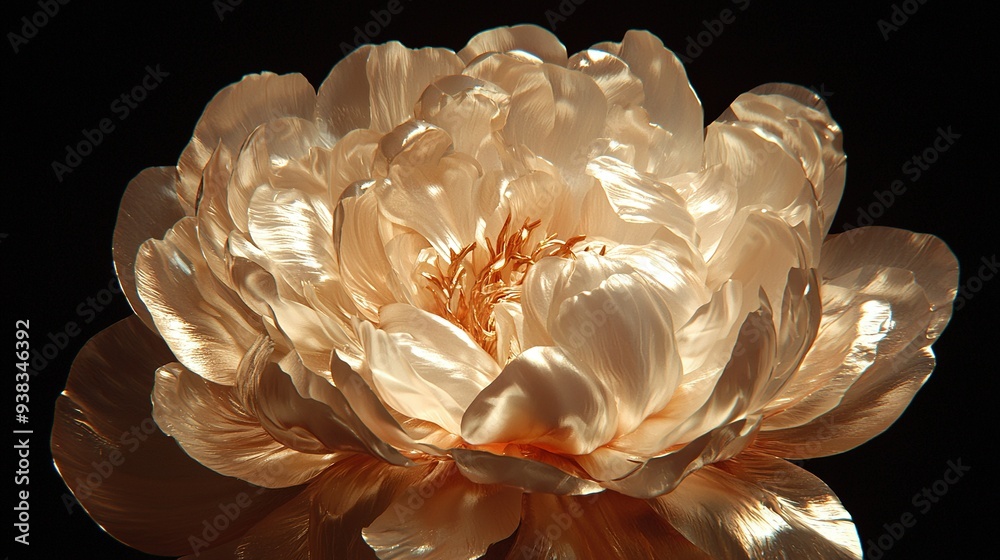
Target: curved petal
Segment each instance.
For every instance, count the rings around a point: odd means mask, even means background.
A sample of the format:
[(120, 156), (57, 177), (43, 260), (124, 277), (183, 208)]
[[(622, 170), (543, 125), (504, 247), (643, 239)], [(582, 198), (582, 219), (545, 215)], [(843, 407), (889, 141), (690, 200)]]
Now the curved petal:
[(631, 432), (648, 415), (663, 408), (680, 382), (683, 370), (675, 345), (670, 311), (661, 296), (635, 276), (615, 273), (596, 288), (582, 292), (562, 302), (551, 331), (554, 339), (568, 356), (588, 374), (597, 379), (616, 399), (619, 416), (617, 434)]
[(369, 85), (369, 102), (371, 117), (369, 128), (384, 133), (413, 118), (414, 105), (428, 85), (443, 76), (460, 73), (464, 65), (457, 55), (450, 50), (438, 48), (408, 49), (398, 42), (390, 42), (373, 47), (368, 53), (366, 72)]
[(520, 520), (522, 490), (496, 485), (480, 485), (467, 480), (452, 463), (439, 463), (437, 467), (405, 495), (398, 496), (390, 506), (362, 532), (365, 540), (382, 560), (407, 559), (418, 555), (429, 560), (473, 560), (485, 554), (489, 546), (510, 536), (516, 529)]
[(129, 182), (121, 202), (115, 226), (113, 242), (113, 254), (116, 273), (124, 294), (134, 312), (151, 330), (155, 330), (153, 319), (145, 305), (139, 297), (136, 285), (135, 265), (139, 248), (146, 240), (162, 238), (185, 213), (177, 198), (176, 189), (179, 178), (175, 167), (146, 168)]
[(480, 393), (468, 408), (461, 422), (461, 434), (466, 441), (473, 444), (524, 442), (557, 452), (572, 454), (584, 454), (607, 442), (616, 432), (618, 413), (615, 400), (597, 380), (585, 373), (557, 347), (535, 347), (529, 349), (507, 364), (497, 379)]
[(100, 332), (85, 345), (73, 362), (65, 389), (57, 402), (51, 442), (52, 455), (61, 477), (91, 517), (116, 539), (151, 554), (175, 556), (191, 552), (190, 537), (204, 532), (203, 522), (219, 514), (221, 504), (244, 503), (241, 513), (217, 538), (227, 540), (237, 537), (272, 510), (295, 495), (299, 488), (276, 490), (258, 488), (239, 479), (223, 476), (197, 463), (157, 428), (152, 416), (150, 396), (157, 367), (174, 359), (164, 343), (132, 316)]
[(467, 64), (483, 54), (494, 52), (504, 53), (510, 51), (522, 51), (533, 55), (546, 62), (562, 66), (567, 64), (567, 52), (565, 46), (550, 32), (536, 25), (517, 25), (508, 27), (500, 27), (481, 32), (473, 37), (457, 55)]
[(819, 271), (824, 278), (836, 277), (865, 265), (898, 268), (912, 272), (917, 283), (923, 288), (932, 307), (931, 320), (927, 334), (933, 341), (945, 327), (951, 316), (952, 304), (958, 289), (958, 262), (954, 254), (943, 241), (932, 235), (917, 233), (889, 227), (874, 226), (855, 229), (843, 234), (829, 236), (823, 246)]
[(821, 457), (848, 451), (868, 441), (888, 428), (902, 413), (929, 377), (935, 366), (935, 358), (930, 348), (924, 348), (913, 354), (887, 358), (879, 357), (867, 372), (846, 391), (836, 408), (801, 425), (780, 429), (767, 429), (766, 423), (755, 444), (759, 449), (791, 459)]
[(630, 71), (642, 81), (645, 100), (643, 106), (649, 114), (650, 122), (661, 126), (672, 135), (669, 150), (660, 157), (672, 162), (672, 166), (658, 170), (663, 177), (696, 170), (701, 167), (704, 138), (704, 119), (701, 104), (690, 84), (682, 64), (675, 54), (664, 47), (659, 39), (647, 31), (629, 30), (619, 44), (605, 43), (594, 45), (595, 49), (610, 52), (627, 63)]
[(368, 129), (371, 123), (370, 90), (367, 74), (368, 59), (375, 46), (366, 44), (358, 47), (335, 65), (318, 89), (315, 111), (317, 120), (327, 123), (334, 135), (341, 139), (353, 130)]
[(737, 98), (719, 120), (737, 120), (758, 125), (781, 138), (788, 151), (799, 159), (814, 190), (823, 220), (822, 233), (826, 233), (829, 229), (842, 195), (846, 173), (846, 157), (843, 151), (843, 136), (840, 128), (834, 120), (821, 97), (816, 93), (796, 85), (781, 83), (772, 83), (759, 86)]
[(589, 161), (586, 168), (588, 174), (597, 179), (603, 187), (610, 203), (617, 214), (626, 221), (640, 223), (653, 223), (664, 226), (686, 240), (692, 241), (696, 239), (694, 222), (687, 210), (685, 201), (674, 189), (648, 176), (641, 175), (630, 166), (612, 156), (600, 156)]
[(233, 476), (267, 488), (278, 488), (298, 485), (310, 480), (332, 463), (336, 456), (332, 453), (304, 453), (293, 449), (278, 441), (262, 426), (261, 421), (248, 410), (233, 388), (216, 384), (192, 373), (178, 363), (164, 365), (157, 372), (153, 394), (153, 417), (164, 432), (176, 439), (178, 444), (192, 457), (205, 466), (227, 476)]
[(668, 558), (672, 560), (710, 560), (710, 556), (690, 542), (643, 501), (626, 497), (610, 491), (586, 496), (559, 496), (535, 493), (525, 494), (521, 525), (511, 550), (510, 559), (564, 558), (622, 560), (648, 560)]
[(277, 118), (290, 116), (310, 119), (313, 115), (316, 98), (315, 90), (301, 74), (278, 75), (266, 72), (244, 76), (242, 80), (223, 89), (209, 102), (197, 124), (191, 141), (181, 154), (178, 166), (180, 180), (178, 184), (178, 198), (188, 214), (193, 214), (197, 206), (198, 188), (202, 172), (216, 147), (221, 143), (233, 154), (237, 153), (244, 141), (257, 126)]
[(249, 205), (248, 222), (249, 232), (254, 242), (280, 269), (293, 286), (301, 282), (322, 283), (336, 276), (337, 263), (334, 254), (333, 238), (330, 233), (332, 229), (332, 215), (329, 208), (322, 202), (294, 189), (274, 189), (265, 185), (254, 192)]
[(259, 319), (234, 293), (215, 278), (205, 261), (198, 243), (196, 217), (187, 217), (178, 222), (162, 240), (148, 240), (140, 249), (136, 265), (138, 293), (150, 311), (158, 331), (180, 361), (197, 374), (222, 384), (232, 385), (240, 361), (263, 329)]
[(528, 492), (536, 492), (564, 495), (590, 494), (604, 489), (598, 483), (580, 478), (564, 471), (553, 465), (536, 460), (510, 455), (498, 455), (485, 451), (469, 449), (452, 449), (451, 453), (456, 465), (465, 477), (478, 484), (501, 484), (523, 489)]
[(764, 455), (746, 453), (729, 461), (705, 467), (695, 472), (672, 491), (648, 502), (682, 534), (713, 557), (737, 559), (782, 558), (794, 550), (797, 557), (854, 560), (862, 559), (861, 543), (850, 516), (830, 489), (811, 474), (783, 460)]

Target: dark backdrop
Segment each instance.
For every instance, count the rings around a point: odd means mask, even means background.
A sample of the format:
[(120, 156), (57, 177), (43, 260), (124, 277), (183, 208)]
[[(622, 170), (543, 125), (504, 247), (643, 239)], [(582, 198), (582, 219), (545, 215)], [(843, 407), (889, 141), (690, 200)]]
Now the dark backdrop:
[[(147, 558), (106, 536), (78, 507), (70, 515), (61, 500), (65, 488), (52, 466), (47, 443), (53, 403), (63, 387), (72, 358), (87, 339), (130, 312), (122, 295), (92, 313), (79, 308), (112, 282), (111, 238), (119, 200), (128, 181), (145, 167), (174, 164), (206, 102), (219, 89), (254, 71), (301, 72), (316, 86), (342, 56), (341, 43), (354, 43), (357, 25), (376, 32), (372, 42), (399, 40), (410, 47), (443, 46), (458, 50), (476, 31), (526, 21), (554, 28), (571, 54), (601, 40), (619, 40), (628, 28), (647, 28), (688, 59), (687, 71), (711, 121), (740, 93), (766, 81), (789, 81), (820, 90), (843, 129), (850, 163), (846, 191), (833, 231), (839, 232), (865, 209), (877, 224), (933, 233), (947, 241), (960, 259), (966, 298), (936, 348), (940, 365), (902, 418), (888, 432), (854, 451), (835, 457), (807, 461), (805, 466), (832, 486), (854, 516), (867, 549), (880, 538), (892, 547), (871, 558), (973, 558), (975, 547), (996, 537), (998, 489), (994, 472), (997, 328), (995, 323), (1000, 282), (991, 283), (979, 265), (997, 254), (997, 173), (996, 14), (964, 2), (879, 0), (857, 4), (730, 1), (639, 3), (596, 0), (438, 4), (422, 0), (402, 0), (403, 11), (376, 27), (370, 10), (386, 8), (387, 0), (375, 0), (340, 6), (317, 1), (287, 2), (216, 0), (177, 2), (76, 2), (65, 3), (53, 17), (33, 16), (42, 9), (36, 1), (7, 2), (3, 9), (5, 107), (3, 196), (0, 247), (4, 277), (4, 335), (12, 341), (14, 320), (29, 318), (36, 343), (74, 320), (82, 329), (32, 381), (32, 528), (30, 549), (12, 544), (13, 558)], [(75, 169), (58, 177), (52, 166), (105, 117), (116, 125)], [(925, 513), (913, 503), (913, 496), (942, 479), (950, 460), (972, 469)], [(127, 114), (114, 100), (140, 83), (149, 65), (169, 75)], [(932, 146), (941, 129), (959, 136), (918, 178), (906, 163)], [(899, 539), (883, 536), (907, 512), (917, 521)], [(890, 203), (876, 195), (899, 179), (907, 189)], [(48, 19), (29, 39), (22, 17)]]

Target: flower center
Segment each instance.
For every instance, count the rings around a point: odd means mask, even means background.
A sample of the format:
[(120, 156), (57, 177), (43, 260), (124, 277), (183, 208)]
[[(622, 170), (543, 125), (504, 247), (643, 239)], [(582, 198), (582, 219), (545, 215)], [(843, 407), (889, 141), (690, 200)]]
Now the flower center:
[(541, 220), (526, 219), (519, 228), (511, 229), (511, 218), (509, 214), (494, 241), (486, 240), (486, 263), (476, 270), (469, 259), (477, 245), (475, 241), (457, 252), (452, 251), (448, 270), (422, 274), (428, 281), (428, 287), (439, 303), (439, 314), (464, 330), (490, 355), (496, 356), (497, 335), (494, 307), (502, 301), (520, 302), (521, 285), (531, 265), (546, 257), (573, 258), (573, 246), (585, 239), (585, 235), (572, 236), (565, 240), (559, 239), (557, 234), (550, 234), (529, 250), (528, 242), (533, 231), (541, 224)]

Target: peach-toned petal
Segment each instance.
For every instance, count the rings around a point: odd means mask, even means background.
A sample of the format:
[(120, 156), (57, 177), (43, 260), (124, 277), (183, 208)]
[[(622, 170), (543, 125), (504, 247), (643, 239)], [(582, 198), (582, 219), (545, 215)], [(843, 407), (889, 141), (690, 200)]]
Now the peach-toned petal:
[(927, 336), (934, 340), (946, 326), (951, 316), (953, 301), (957, 293), (958, 281), (958, 263), (956, 257), (943, 241), (932, 235), (911, 232), (894, 228), (876, 226), (855, 229), (843, 234), (830, 236), (823, 246), (821, 263), (818, 269), (824, 278), (838, 276), (865, 265), (896, 268), (912, 271), (915, 281), (925, 290), (932, 312)]
[(546, 62), (562, 66), (567, 64), (567, 52), (565, 46), (550, 32), (536, 25), (518, 25), (514, 26), (494, 28), (475, 35), (457, 55), (467, 64), (482, 54), (494, 52), (522, 51), (533, 55)]
[(862, 556), (861, 542), (850, 516), (827, 486), (807, 472), (783, 460), (764, 455), (746, 453), (729, 461), (706, 467), (692, 474), (674, 490), (648, 502), (682, 534), (715, 558), (750, 559), (786, 559), (793, 550), (796, 558), (811, 558), (860, 560)]
[(673, 188), (657, 181), (651, 177), (640, 174), (630, 166), (615, 158), (608, 156), (601, 156), (591, 160), (587, 165), (587, 173), (595, 178), (601, 183), (614, 210), (624, 221), (640, 223), (654, 223), (665, 227), (685, 239), (695, 241), (695, 223), (686, 208), (685, 201)]
[(371, 122), (368, 128), (385, 133), (413, 118), (414, 105), (428, 85), (443, 76), (462, 72), (463, 62), (450, 50), (438, 48), (408, 49), (398, 42), (390, 42), (375, 47), (368, 51), (366, 71), (369, 88), (369, 104), (371, 112)]
[(587, 373), (597, 379), (617, 401), (618, 414), (618, 434), (630, 432), (650, 414), (661, 409), (667, 403), (680, 381), (683, 371), (675, 344), (670, 313), (663, 296), (636, 276), (615, 273), (595, 289), (582, 292), (562, 302), (551, 330), (553, 337), (566, 354)]
[(574, 559), (645, 560), (663, 559), (678, 560), (709, 560), (710, 556), (691, 543), (652, 509), (646, 502), (608, 491), (587, 496), (558, 496), (546, 494), (524, 494), (523, 519), (507, 559)]
[(469, 449), (454, 449), (450, 451), (458, 468), (467, 479), (479, 484), (501, 484), (524, 489), (528, 492), (538, 492), (563, 495), (588, 494), (601, 491), (602, 487), (597, 483), (566, 472), (553, 465), (541, 461), (513, 455), (498, 455), (485, 451)]
[(490, 545), (511, 535), (516, 529), (520, 520), (522, 491), (499, 485), (480, 485), (467, 480), (452, 463), (441, 463), (408, 492), (397, 497), (384, 513), (362, 531), (365, 541), (374, 549), (381, 560), (407, 559), (417, 556), (431, 560), (472, 560), (481, 557)]
[(335, 65), (318, 89), (315, 112), (317, 120), (324, 122), (329, 126), (333, 134), (341, 138), (356, 130), (369, 128), (371, 122), (370, 91), (367, 74), (368, 58), (375, 47), (371, 45), (363, 45), (353, 51)]
[(232, 504), (243, 495), (251, 501), (219, 536), (227, 540), (238, 536), (282, 503), (295, 495), (299, 488), (276, 490), (258, 488), (238, 479), (220, 475), (193, 460), (153, 423), (150, 396), (157, 367), (174, 359), (166, 345), (135, 316), (116, 323), (97, 335), (82, 348), (71, 368), (66, 388), (57, 403), (51, 446), (56, 468), (87, 513), (115, 538), (151, 554), (175, 556), (191, 552), (189, 536), (202, 534), (204, 521), (220, 514), (219, 504)]
[[(153, 399), (153, 412), (156, 422), (165, 433), (173, 437), (188, 454), (202, 464), (224, 475), (236, 477), (267, 488), (279, 488), (298, 485), (309, 481), (333, 462), (336, 456), (330, 449), (316, 449), (309, 452), (296, 451), (285, 443), (295, 443), (296, 432), (279, 434), (284, 444), (262, 426), (261, 419), (249, 411), (233, 388), (212, 383), (188, 371), (179, 363), (166, 364), (157, 371)], [(315, 443), (315, 436), (311, 436), (310, 443)]]
[(126, 298), (136, 315), (151, 329), (156, 329), (153, 320), (146, 306), (139, 297), (136, 286), (135, 263), (140, 246), (148, 239), (162, 237), (185, 213), (177, 198), (176, 185), (179, 179), (175, 167), (158, 167), (145, 169), (129, 182), (121, 202), (115, 227), (113, 247), (116, 274)]
[(187, 217), (178, 222), (162, 240), (148, 240), (140, 249), (136, 264), (138, 293), (149, 309), (157, 329), (179, 360), (199, 375), (222, 384), (232, 384), (240, 361), (262, 330), (259, 318), (228, 288), (216, 279), (208, 268), (198, 244), (196, 217)]
[(661, 126), (673, 136), (668, 151), (660, 156), (671, 161), (672, 165), (659, 171), (663, 177), (696, 170), (701, 166), (704, 137), (704, 119), (700, 101), (691, 87), (682, 64), (675, 54), (665, 48), (659, 39), (647, 31), (629, 30), (620, 44), (604, 43), (593, 46), (598, 50), (603, 50), (615, 55), (627, 63), (630, 71), (642, 81), (645, 97), (643, 106), (649, 114), (650, 122)]
[(468, 408), (461, 422), (461, 434), (466, 441), (475, 444), (514, 442), (530, 443), (553, 451), (574, 454), (588, 453), (611, 438), (616, 432), (618, 411), (614, 399), (597, 379), (585, 373), (557, 347), (535, 347), (529, 349), (507, 364), (497, 379), (480, 393)]
[(755, 444), (759, 448), (786, 458), (809, 458), (827, 456), (850, 450), (883, 432), (899, 417), (928, 378), (935, 366), (935, 358), (930, 348), (924, 348), (913, 353), (887, 357), (880, 356), (864, 375), (845, 392), (836, 408), (804, 424), (782, 429), (766, 429), (761, 432)]
[(759, 86), (737, 98), (719, 120), (737, 120), (756, 124), (779, 136), (789, 152), (800, 160), (812, 185), (819, 204), (823, 222), (822, 233), (828, 232), (843, 192), (846, 169), (846, 158), (843, 151), (843, 135), (821, 97), (814, 92), (802, 87), (785, 83), (772, 83)]
[(193, 214), (197, 204), (198, 188), (205, 165), (220, 142), (233, 154), (237, 153), (244, 141), (257, 126), (280, 117), (290, 117), (312, 118), (316, 99), (315, 90), (301, 74), (278, 75), (265, 72), (246, 76), (240, 81), (223, 89), (210, 101), (195, 128), (193, 138), (181, 155), (178, 167), (180, 178), (178, 185), (178, 197), (188, 214)]

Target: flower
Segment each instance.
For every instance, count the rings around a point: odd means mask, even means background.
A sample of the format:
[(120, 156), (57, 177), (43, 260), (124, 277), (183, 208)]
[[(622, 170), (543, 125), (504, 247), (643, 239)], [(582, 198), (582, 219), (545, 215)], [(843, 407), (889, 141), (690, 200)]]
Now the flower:
[(408, 49), (397, 43), (361, 47), (336, 65), (317, 93), (301, 75), (251, 74), (210, 101), (176, 167), (147, 168), (128, 184), (113, 240), (116, 270), (135, 315), (98, 334), (78, 355), (58, 407), (51, 444), (57, 467), (82, 505), (113, 537), (150, 553), (208, 558), (786, 558), (861, 558), (860, 542), (849, 515), (827, 485), (787, 460), (839, 454), (882, 432), (898, 417), (934, 368), (932, 345), (949, 320), (958, 280), (956, 258), (936, 237), (876, 226), (827, 236), (844, 184), (845, 164), (840, 131), (820, 97), (798, 86), (769, 83), (741, 96), (705, 130), (700, 104), (677, 57), (650, 33), (637, 31), (569, 57), (556, 37), (536, 26), (518, 26), (479, 33), (463, 50)]

